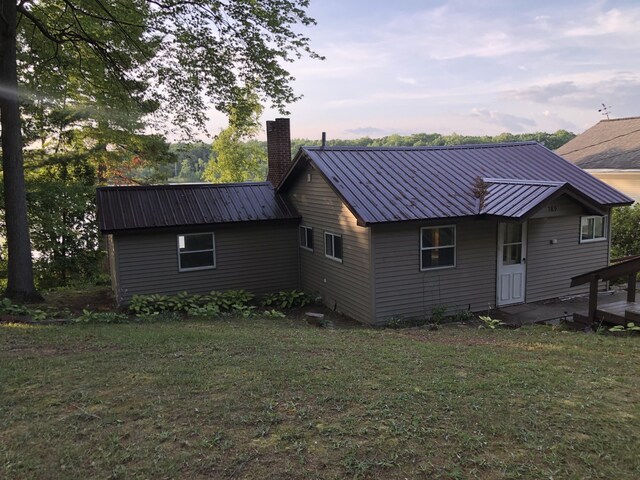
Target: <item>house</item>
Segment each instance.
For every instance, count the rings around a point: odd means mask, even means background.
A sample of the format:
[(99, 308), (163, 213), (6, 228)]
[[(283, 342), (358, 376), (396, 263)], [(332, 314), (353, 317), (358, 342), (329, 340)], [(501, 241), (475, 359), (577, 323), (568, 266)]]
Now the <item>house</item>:
[(640, 201), (640, 117), (632, 117), (601, 121), (556, 150), (556, 153), (627, 195), (636, 201)]
[(612, 207), (631, 204), (632, 200), (535, 142), (444, 147), (389, 148), (309, 147), (300, 149), (291, 163), (288, 118), (268, 123), (269, 183), (100, 188), (98, 194), (100, 228), (107, 236), (110, 263), (118, 300), (125, 303), (135, 293), (176, 293), (183, 290), (198, 292), (242, 287), (258, 293), (298, 287), (321, 297), (327, 306), (368, 324), (384, 324), (395, 316), (414, 317), (429, 315), (435, 307), (445, 307), (451, 312), (462, 310), (483, 311), (493, 307), (546, 299), (585, 291), (585, 287), (569, 288), (571, 276), (608, 265), (610, 236), (608, 216)]

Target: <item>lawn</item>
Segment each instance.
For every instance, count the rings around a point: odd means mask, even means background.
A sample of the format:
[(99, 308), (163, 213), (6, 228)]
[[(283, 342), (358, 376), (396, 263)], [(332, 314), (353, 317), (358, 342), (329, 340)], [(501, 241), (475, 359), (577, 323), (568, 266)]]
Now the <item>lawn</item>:
[(640, 479), (640, 339), (560, 332), (546, 326), (496, 331), (452, 326), (437, 330), (377, 330), (355, 327), (326, 330), (288, 319), (241, 319), (210, 322), (100, 325), (35, 326), (0, 325), (0, 478), (13, 478), (419, 478)]

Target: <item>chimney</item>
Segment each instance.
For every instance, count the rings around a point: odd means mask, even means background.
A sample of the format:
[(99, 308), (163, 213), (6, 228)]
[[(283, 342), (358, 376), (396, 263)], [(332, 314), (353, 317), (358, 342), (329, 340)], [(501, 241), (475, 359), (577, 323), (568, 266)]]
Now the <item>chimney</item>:
[(268, 167), (267, 181), (271, 182), (274, 187), (276, 187), (286, 172), (291, 162), (291, 152), (290, 123), (288, 118), (278, 118), (273, 121), (266, 121), (267, 143)]

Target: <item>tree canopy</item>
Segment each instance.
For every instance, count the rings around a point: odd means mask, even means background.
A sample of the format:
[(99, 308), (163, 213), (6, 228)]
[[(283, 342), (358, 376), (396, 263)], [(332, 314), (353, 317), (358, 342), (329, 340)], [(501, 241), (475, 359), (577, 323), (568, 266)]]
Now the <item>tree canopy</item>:
[(5, 0), (0, 5), (0, 109), (7, 246), (9, 259), (7, 295), (21, 299), (36, 296), (33, 280), (22, 145), (39, 141), (41, 153), (53, 159), (62, 152), (55, 146), (67, 143), (66, 135), (81, 140), (83, 149), (98, 164), (97, 175), (102, 177), (113, 162), (124, 158), (123, 151), (138, 160), (157, 147), (166, 150), (157, 139), (142, 136), (145, 126), (160, 127), (170, 125), (186, 134), (204, 127), (209, 107), (238, 115), (237, 127), (243, 128), (245, 90), (248, 85), (261, 102), (268, 102), (284, 113), (287, 105), (299, 98), (294, 92), (286, 64), (304, 56), (320, 58), (310, 47), (308, 38), (298, 28), (316, 23), (307, 14), (308, 0)]

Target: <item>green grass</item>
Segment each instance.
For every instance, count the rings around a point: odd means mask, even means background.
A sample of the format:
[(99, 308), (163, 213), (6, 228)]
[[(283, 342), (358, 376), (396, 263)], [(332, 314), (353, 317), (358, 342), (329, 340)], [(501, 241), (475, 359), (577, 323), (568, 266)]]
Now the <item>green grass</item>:
[(449, 326), (433, 333), (422, 330), (318, 329), (292, 319), (48, 327), (0, 326), (0, 478), (421, 478), (640, 479), (640, 339), (557, 332), (545, 327), (493, 331)]

